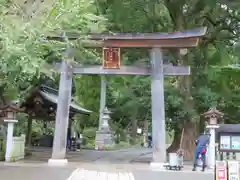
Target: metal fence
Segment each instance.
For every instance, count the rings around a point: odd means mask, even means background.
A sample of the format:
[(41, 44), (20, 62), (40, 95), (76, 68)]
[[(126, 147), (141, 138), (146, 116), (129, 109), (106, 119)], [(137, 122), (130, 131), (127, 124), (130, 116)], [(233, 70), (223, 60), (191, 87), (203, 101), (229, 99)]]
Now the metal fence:
[(216, 151), (216, 160), (222, 160), (220, 161), (225, 160), (236, 160), (240, 161), (240, 153), (230, 152), (219, 152), (219, 147), (217, 143), (216, 145), (216, 149), (215, 147)]

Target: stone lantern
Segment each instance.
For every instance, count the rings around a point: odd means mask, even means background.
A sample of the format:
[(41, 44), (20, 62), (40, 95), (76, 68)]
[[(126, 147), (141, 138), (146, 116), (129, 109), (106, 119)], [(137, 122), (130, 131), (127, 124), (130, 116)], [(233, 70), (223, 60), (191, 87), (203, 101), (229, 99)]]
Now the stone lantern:
[(207, 112), (203, 114), (206, 119), (207, 119), (206, 124), (206, 128), (209, 129), (210, 136), (210, 140), (207, 155), (207, 163), (209, 168), (214, 168), (215, 164), (216, 155), (215, 152), (215, 129), (219, 128), (218, 121), (218, 119), (222, 118), (224, 114), (217, 110), (216, 107), (211, 107)]
[(9, 161), (11, 160), (11, 156), (13, 149), (13, 140), (14, 124), (18, 122), (16, 119), (16, 113), (20, 110), (17, 106), (16, 104), (10, 104), (1, 109), (1, 115), (3, 116), (5, 124), (6, 122), (7, 124), (7, 135), (6, 148), (5, 157), (5, 161)]
[(109, 124), (109, 120), (111, 119), (110, 116), (111, 112), (109, 111), (107, 107), (103, 110), (102, 117), (101, 116), (102, 120), (101, 130), (105, 132), (109, 132), (110, 131)]
[(102, 146), (108, 145), (112, 145), (113, 143), (112, 135), (109, 125), (109, 120), (111, 119), (110, 116), (111, 112), (109, 111), (107, 107), (103, 110), (102, 114), (101, 119), (102, 117), (101, 121), (102, 123), (99, 131), (96, 132), (96, 141), (95, 148), (96, 150), (100, 150), (104, 147)]

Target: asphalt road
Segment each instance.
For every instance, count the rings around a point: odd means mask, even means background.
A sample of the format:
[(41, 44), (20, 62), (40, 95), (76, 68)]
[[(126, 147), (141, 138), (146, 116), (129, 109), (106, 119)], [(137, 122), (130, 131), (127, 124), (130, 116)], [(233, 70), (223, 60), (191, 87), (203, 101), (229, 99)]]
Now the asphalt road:
[(213, 173), (193, 172), (189, 170), (187, 171), (176, 172), (172, 171), (153, 171), (148, 169), (144, 170), (143, 168), (138, 169), (132, 168), (119, 167), (114, 168), (114, 165), (110, 166), (106, 164), (104, 165), (92, 166), (89, 164), (86, 168), (80, 167), (82, 168), (77, 168), (66, 166), (68, 167), (53, 167), (43, 166), (39, 167), (19, 166), (12, 167), (10, 166), (0, 166), (0, 179), (3, 180), (149, 180), (157, 180), (161, 179), (166, 180), (174, 180), (178, 179), (183, 180), (213, 180), (214, 178)]
[(163, 172), (151, 171), (134, 171), (133, 174), (136, 180), (161, 180), (159, 179), (166, 180), (214, 180), (214, 175), (211, 173), (193, 172), (190, 171), (186, 172), (167, 172), (161, 171)]
[(20, 167), (0, 166), (0, 180), (67, 180), (68, 178), (74, 170), (74, 168), (70, 168), (66, 167), (62, 168), (44, 167)]
[(68, 154), (69, 158), (69, 164), (64, 167), (50, 167), (46, 164), (51, 154), (49, 151), (35, 151), (30, 159), (26, 159), (15, 163), (0, 163), (0, 180), (149, 180), (190, 180), (213, 180), (214, 178), (212, 171), (204, 172), (197, 171), (199, 172), (191, 172), (191, 166), (186, 165), (183, 170), (179, 172), (162, 170), (153, 170), (147, 162), (151, 159), (151, 153), (149, 149), (133, 148), (124, 150), (109, 152), (111, 151), (105, 152), (91, 151), (71, 152)]

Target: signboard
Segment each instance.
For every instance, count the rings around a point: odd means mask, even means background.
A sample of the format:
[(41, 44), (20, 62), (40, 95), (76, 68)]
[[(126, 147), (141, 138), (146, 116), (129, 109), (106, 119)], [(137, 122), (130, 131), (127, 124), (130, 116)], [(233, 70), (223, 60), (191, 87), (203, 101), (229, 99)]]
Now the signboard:
[(216, 161), (216, 169), (215, 167), (216, 180), (227, 180), (227, 165), (225, 161)]
[(120, 67), (120, 48), (103, 48), (103, 68), (108, 69), (119, 69)]
[(228, 151), (236, 152), (240, 151), (240, 135), (236, 135), (237, 134), (233, 135), (220, 135), (220, 145), (219, 150), (222, 152), (226, 151), (230, 152)]
[(231, 142), (231, 137), (226, 135), (222, 135), (221, 137), (220, 135), (220, 149), (229, 149), (232, 147), (230, 146), (231, 144), (230, 140)]
[(239, 162), (237, 161), (228, 161), (228, 180), (239, 180), (239, 174), (240, 176), (239, 169)]
[(142, 133), (142, 129), (141, 128), (137, 128), (137, 133), (140, 134)]
[(231, 139), (231, 149), (236, 150), (240, 150), (240, 136), (232, 136)]

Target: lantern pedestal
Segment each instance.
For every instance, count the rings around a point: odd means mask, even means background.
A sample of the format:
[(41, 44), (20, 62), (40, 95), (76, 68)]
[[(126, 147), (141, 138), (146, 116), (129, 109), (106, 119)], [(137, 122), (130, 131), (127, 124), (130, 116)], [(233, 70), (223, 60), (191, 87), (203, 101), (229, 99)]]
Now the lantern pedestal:
[(210, 139), (209, 146), (207, 154), (208, 158), (207, 156), (207, 162), (208, 168), (213, 169), (214, 169), (215, 165), (216, 154), (215, 151), (215, 129), (219, 128), (219, 126), (217, 125), (207, 125), (206, 129), (207, 127), (209, 130), (210, 135)]
[(11, 162), (11, 158), (13, 150), (13, 137), (14, 123), (16, 123), (19, 121), (15, 120), (5, 120), (3, 121), (8, 123), (7, 132), (7, 139), (6, 146), (5, 161), (7, 162)]
[(112, 134), (109, 130), (108, 132), (105, 131), (100, 130), (96, 132), (96, 140), (95, 149), (98, 150), (102, 150), (103, 148), (103, 146), (107, 146), (115, 144), (113, 143)]

